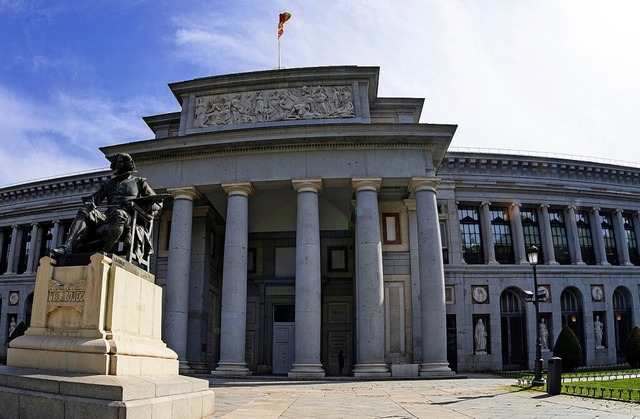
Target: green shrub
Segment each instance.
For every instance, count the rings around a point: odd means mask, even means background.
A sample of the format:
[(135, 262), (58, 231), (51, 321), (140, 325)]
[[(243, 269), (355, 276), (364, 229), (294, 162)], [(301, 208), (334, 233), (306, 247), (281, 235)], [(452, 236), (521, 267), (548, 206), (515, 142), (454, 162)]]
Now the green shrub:
[(555, 343), (553, 352), (554, 356), (562, 358), (562, 372), (570, 372), (582, 364), (582, 349), (578, 340), (575, 334), (566, 324), (562, 329)]
[(636, 368), (640, 368), (640, 327), (636, 326), (632, 329), (626, 345), (626, 355), (627, 361), (629, 365)]

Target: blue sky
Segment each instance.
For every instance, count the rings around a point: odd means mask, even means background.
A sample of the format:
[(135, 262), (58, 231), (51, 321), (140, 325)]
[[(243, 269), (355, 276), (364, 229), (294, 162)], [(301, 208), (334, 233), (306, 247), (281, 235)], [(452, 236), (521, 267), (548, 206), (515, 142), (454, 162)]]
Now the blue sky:
[(293, 13), (282, 38), (282, 66), (288, 68), (327, 65), (381, 66), (380, 96), (426, 98), (421, 122), (448, 123), (460, 125), (451, 146), (539, 151), (640, 163), (640, 24), (640, 2), (633, 0), (592, 1), (588, 0), (243, 0), (231, 1), (209, 0), (0, 0), (0, 185), (106, 167), (107, 163), (97, 147), (152, 138), (141, 117), (180, 110), (166, 84), (205, 76), (276, 68), (277, 64), (276, 24), (279, 12)]

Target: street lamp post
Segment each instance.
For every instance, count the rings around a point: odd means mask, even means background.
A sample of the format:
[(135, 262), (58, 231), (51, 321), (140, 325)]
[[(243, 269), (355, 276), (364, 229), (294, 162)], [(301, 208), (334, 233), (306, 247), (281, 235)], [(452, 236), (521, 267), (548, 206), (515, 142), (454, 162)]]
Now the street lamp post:
[(538, 292), (537, 273), (536, 269), (538, 262), (538, 258), (539, 254), (537, 246), (531, 246), (526, 250), (528, 263), (529, 262), (532, 267), (533, 271), (534, 286), (533, 295), (533, 300), (535, 311), (536, 343), (536, 350), (534, 364), (534, 378), (532, 382), (532, 386), (540, 386), (544, 385), (545, 381), (542, 377), (542, 370), (543, 364), (542, 353), (542, 345), (540, 333), (539, 305)]

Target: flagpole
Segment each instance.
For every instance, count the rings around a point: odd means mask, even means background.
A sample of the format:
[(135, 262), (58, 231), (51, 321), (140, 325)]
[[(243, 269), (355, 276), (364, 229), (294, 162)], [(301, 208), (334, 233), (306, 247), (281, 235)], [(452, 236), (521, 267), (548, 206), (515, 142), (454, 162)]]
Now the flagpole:
[(278, 69), (282, 69), (281, 62), (281, 42), (280, 37), (282, 36), (284, 29), (284, 23), (288, 21), (291, 17), (291, 13), (285, 12), (279, 14), (279, 18), (277, 30), (278, 36)]

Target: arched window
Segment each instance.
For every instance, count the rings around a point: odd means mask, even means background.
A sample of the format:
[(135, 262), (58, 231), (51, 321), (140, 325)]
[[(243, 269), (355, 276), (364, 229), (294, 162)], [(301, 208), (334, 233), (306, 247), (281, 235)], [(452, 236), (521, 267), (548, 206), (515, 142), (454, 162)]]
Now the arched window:
[(501, 321), (501, 343), (503, 366), (503, 370), (519, 370), (527, 368), (527, 350), (526, 315), (522, 298), (522, 291), (516, 288), (507, 288), (502, 293), (500, 299)]
[(567, 325), (574, 333), (578, 339), (583, 350), (583, 357), (586, 356), (584, 334), (583, 298), (579, 290), (573, 287), (569, 287), (564, 289), (561, 295), (561, 313), (563, 326)]
[(615, 289), (613, 296), (613, 301), (615, 338), (617, 358), (617, 362), (626, 362), (626, 343), (632, 327), (632, 302), (631, 293), (627, 287), (620, 286)]

